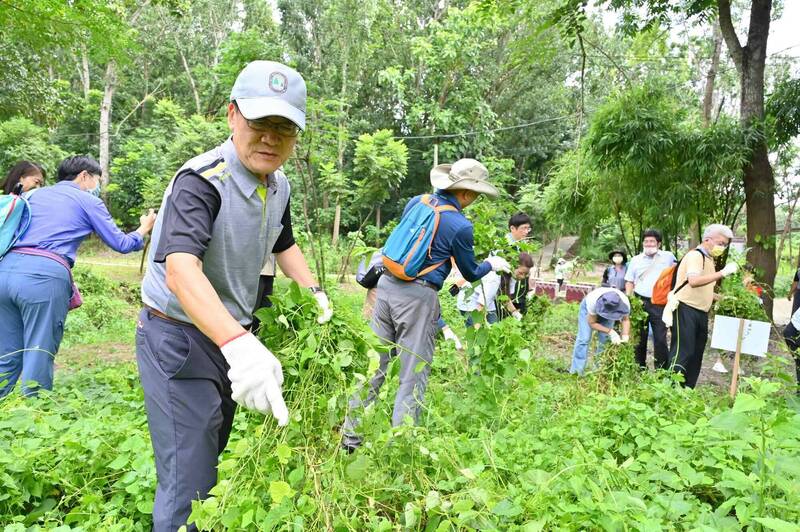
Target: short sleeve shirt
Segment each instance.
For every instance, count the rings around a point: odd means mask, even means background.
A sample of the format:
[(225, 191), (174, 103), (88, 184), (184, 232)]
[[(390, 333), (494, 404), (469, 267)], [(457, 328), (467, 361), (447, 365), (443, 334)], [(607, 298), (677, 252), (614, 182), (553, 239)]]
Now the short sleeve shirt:
[[(221, 208), (221, 199), (219, 193), (208, 180), (193, 172), (188, 172), (177, 177), (173, 186), (173, 191), (166, 203), (161, 236), (154, 257), (154, 262), (164, 262), (168, 254), (180, 252), (188, 253), (202, 259), (212, 236), (214, 221)], [(283, 228), (273, 248), (272, 253), (280, 253), (295, 244), (291, 222), (290, 204), (288, 202), (281, 221)]]
[[(689, 276), (713, 274), (716, 271), (714, 261), (711, 257), (707, 256), (700, 248), (696, 248), (685, 255), (680, 264), (677, 271), (676, 282), (676, 288), (681, 287)], [(682, 303), (704, 312), (708, 312), (713, 304), (714, 290), (716, 282), (712, 282), (703, 286), (693, 287), (687, 283), (686, 285), (677, 292), (677, 299)]]
[(630, 282), (634, 284), (634, 292), (638, 295), (649, 298), (652, 297), (653, 288), (655, 283), (663, 270), (673, 265), (676, 261), (674, 254), (668, 251), (660, 250), (652, 256), (642, 253), (633, 257), (628, 265), (626, 274), (624, 278), (626, 282)]

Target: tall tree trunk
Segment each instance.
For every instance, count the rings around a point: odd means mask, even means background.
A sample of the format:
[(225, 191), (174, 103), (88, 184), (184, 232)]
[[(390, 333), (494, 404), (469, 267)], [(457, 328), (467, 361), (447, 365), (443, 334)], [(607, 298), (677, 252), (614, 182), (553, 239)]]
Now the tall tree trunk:
[[(708, 127), (711, 123), (714, 106), (714, 95), (716, 75), (718, 71), (722, 45), (722, 34), (718, 22), (713, 22), (713, 48), (710, 66), (706, 76), (704, 91), (702, 114), (703, 120), (703, 127)], [(693, 223), (690, 229), (689, 236), (689, 246), (691, 250), (700, 244), (701, 232), (701, 224), (699, 216)]]
[[(345, 58), (341, 67), (341, 72), (342, 84), (340, 90), (340, 110), (338, 128), (338, 152), (337, 162), (338, 170), (344, 177), (344, 158), (346, 146), (347, 131), (346, 133), (345, 99), (347, 95), (348, 83), (349, 46), (346, 46), (344, 54)], [(338, 242), (341, 208), (340, 199), (337, 195), (336, 206), (336, 210), (333, 225), (332, 245), (336, 246)]]
[(713, 29), (714, 46), (711, 59), (711, 64), (707, 73), (705, 82), (703, 104), (703, 126), (707, 128), (711, 121), (714, 105), (713, 99), (714, 93), (716, 76), (718, 71), (722, 45), (722, 34), (718, 22), (714, 22)]
[[(377, 232), (378, 236), (380, 233), (381, 227), (381, 207), (379, 204), (376, 208), (376, 222)], [(380, 236), (377, 237), (378, 242), (377, 243), (378, 246), (380, 243)]]
[(193, 95), (195, 106), (195, 113), (199, 115), (201, 114), (201, 110), (200, 97), (197, 88), (196, 83), (192, 74), (186, 58), (184, 53), (179, 47), (179, 54), (181, 58), (182, 64), (185, 72)]
[(109, 179), (110, 149), (110, 127), (113, 95), (116, 87), (116, 64), (113, 59), (107, 64), (106, 73), (104, 79), (105, 84), (103, 97), (100, 112), (99, 135), (100, 139), (99, 152), (101, 170), (102, 170), (101, 182), (104, 187), (108, 185)]
[(337, 196), (334, 218), (333, 222), (332, 245), (335, 246), (337, 245), (339, 237), (340, 222), (341, 216), (341, 201)]
[[(783, 249), (787, 236), (789, 236), (789, 241), (791, 242), (792, 219), (800, 194), (795, 193), (788, 210), (782, 233), (776, 251), (777, 263), (780, 264)], [(790, 246), (790, 256), (791, 254), (791, 245)], [(791, 263), (791, 257), (790, 259), (790, 265)]]
[[(760, 139), (753, 142), (750, 158), (744, 169), (744, 181), (747, 223), (748, 260), (755, 268), (756, 280), (766, 286), (764, 301), (768, 316), (772, 317), (773, 303), (773, 288), (776, 271), (775, 240), (776, 227), (774, 201), (774, 177), (768, 157), (768, 148), (762, 136), (755, 136)], [(749, 129), (759, 127), (764, 117), (764, 73), (771, 12), (772, 0), (752, 0), (747, 42), (745, 46), (741, 45), (732, 22), (730, 0), (717, 0), (720, 28), (729, 51), (740, 77), (740, 123)]]

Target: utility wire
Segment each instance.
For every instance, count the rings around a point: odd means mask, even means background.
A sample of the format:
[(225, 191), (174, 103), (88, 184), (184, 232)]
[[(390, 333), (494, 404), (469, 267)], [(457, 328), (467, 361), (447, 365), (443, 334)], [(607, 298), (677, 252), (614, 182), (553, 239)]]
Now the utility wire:
[(557, 121), (573, 117), (576, 114), (570, 114), (557, 117), (540, 120), (511, 126), (507, 126), (498, 128), (481, 130), (477, 130), (460, 133), (440, 134), (405, 136), (394, 136), (393, 139), (430, 139), (434, 138), (439, 139), (464, 137), (465, 136), (474, 136), (479, 134), (520, 129), (544, 123)]

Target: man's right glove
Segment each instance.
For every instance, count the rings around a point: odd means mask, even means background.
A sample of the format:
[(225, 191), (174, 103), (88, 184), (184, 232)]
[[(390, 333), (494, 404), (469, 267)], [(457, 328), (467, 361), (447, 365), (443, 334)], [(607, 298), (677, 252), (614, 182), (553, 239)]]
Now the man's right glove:
[(516, 320), (520, 321), (524, 318), (523, 317), (522, 313), (518, 310), (517, 310), (512, 313), (512, 318), (513, 316)]
[(738, 268), (738, 264), (734, 262), (728, 262), (720, 271), (723, 277), (727, 277), (737, 272)]
[(489, 256), (486, 260), (491, 266), (492, 271), (496, 272), (500, 271), (501, 272), (510, 273), (511, 269), (510, 265), (504, 258), (497, 256)]
[(282, 396), (281, 386), (283, 382), (282, 366), (278, 360), (253, 334), (248, 332), (229, 340), (219, 348), (229, 365), (228, 377), (231, 381), (232, 399), (241, 405), (260, 412), (266, 415), (272, 413), (280, 426), (285, 426), (288, 422), (288, 411)]
[(608, 334), (609, 339), (613, 345), (618, 345), (622, 343), (622, 340), (618, 332), (613, 329), (612, 328)]

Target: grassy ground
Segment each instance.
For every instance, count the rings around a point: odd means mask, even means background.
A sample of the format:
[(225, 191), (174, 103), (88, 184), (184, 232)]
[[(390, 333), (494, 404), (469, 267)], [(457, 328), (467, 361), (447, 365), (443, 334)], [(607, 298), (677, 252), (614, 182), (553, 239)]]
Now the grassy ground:
[[(476, 371), (450, 343), (439, 340), (420, 426), (391, 429), (388, 424), (397, 383), (395, 363), (376, 404), (364, 417), (365, 446), (353, 456), (338, 450), (339, 429), (347, 399), (375, 364), (359, 309), (365, 292), (352, 282), (337, 288), (333, 300), (337, 313), (332, 325), (316, 326), (313, 302), (307, 294), (291, 295), (283, 278), (276, 289), (282, 296), (263, 334), (285, 366), (285, 391), (293, 421), (280, 431), (270, 419), (240, 410), (232, 436), (220, 465), (220, 482), (211, 499), (195, 507), (193, 518), (211, 530), (799, 530), (800, 472), (795, 462), (800, 449), (800, 407), (790, 390), (756, 379), (746, 381), (732, 410), (723, 383), (702, 384), (696, 392), (679, 389), (665, 375), (643, 374), (605, 357), (596, 372), (584, 378), (566, 374), (576, 328), (577, 304), (554, 304), (540, 323), (506, 321), (469, 340), (484, 356)], [(13, 396), (0, 403), (0, 473), (0, 521), (8, 532), (43, 529), (128, 531), (149, 529), (155, 474), (133, 353), (138, 273), (135, 256), (117, 262), (112, 254), (90, 252), (78, 258), (88, 303), (70, 315), (62, 351), (57, 357), (56, 392), (28, 402)], [(467, 335), (450, 295), (441, 295), (444, 316), (463, 338)]]

